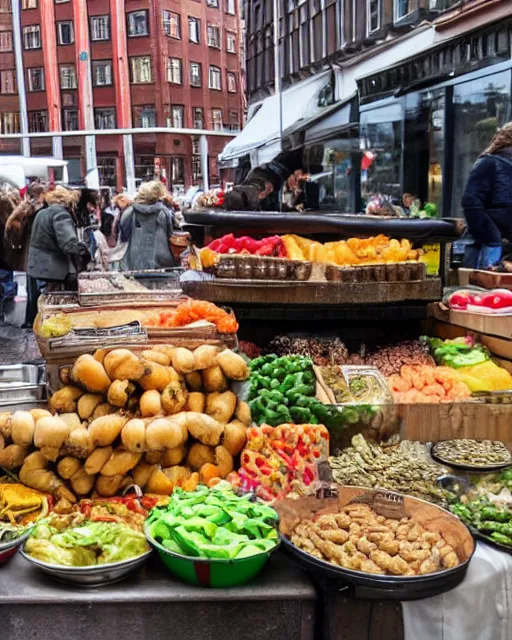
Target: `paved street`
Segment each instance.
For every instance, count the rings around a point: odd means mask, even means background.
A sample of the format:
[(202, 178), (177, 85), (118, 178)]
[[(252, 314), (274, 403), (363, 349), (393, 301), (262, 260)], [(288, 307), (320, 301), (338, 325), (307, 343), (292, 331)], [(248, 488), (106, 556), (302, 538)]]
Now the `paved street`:
[(22, 329), (18, 326), (14, 325), (0, 325), (0, 364), (13, 364), (42, 358), (38, 348), (35, 337), (31, 329)]

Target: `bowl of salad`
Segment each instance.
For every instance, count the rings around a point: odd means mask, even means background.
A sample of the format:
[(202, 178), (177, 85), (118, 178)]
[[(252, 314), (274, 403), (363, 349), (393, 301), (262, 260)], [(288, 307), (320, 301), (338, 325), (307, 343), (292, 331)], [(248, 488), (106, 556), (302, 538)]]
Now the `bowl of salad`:
[(119, 500), (83, 500), (68, 514), (52, 514), (33, 528), (21, 551), (22, 556), (40, 570), (58, 580), (85, 587), (96, 587), (119, 581), (134, 572), (144, 564), (151, 552), (143, 530), (143, 525), (147, 512), (143, 509), (134, 511), (132, 507), (136, 501), (129, 502)]
[(145, 531), (148, 541), (158, 552), (163, 563), (172, 574), (189, 583), (202, 586), (225, 588), (244, 584), (256, 576), (264, 567), (273, 551), (279, 547), (280, 539), (277, 531), (278, 515), (270, 506), (257, 501), (250, 495), (237, 495), (229, 483), (222, 482), (212, 488), (201, 486), (191, 493), (176, 488), (167, 505), (152, 510), (145, 524)]

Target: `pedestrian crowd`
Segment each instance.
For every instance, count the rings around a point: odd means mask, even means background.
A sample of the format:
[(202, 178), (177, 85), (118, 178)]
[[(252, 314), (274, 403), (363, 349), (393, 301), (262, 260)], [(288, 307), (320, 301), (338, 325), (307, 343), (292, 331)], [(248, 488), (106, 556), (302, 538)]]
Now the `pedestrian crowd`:
[(31, 326), (37, 312), (37, 299), (42, 288), (47, 287), (54, 290), (77, 290), (77, 274), (88, 269), (102, 270), (121, 269), (126, 271), (168, 268), (177, 264), (177, 253), (174, 249), (172, 239), (180, 224), (180, 215), (176, 204), (161, 181), (144, 182), (133, 198), (123, 192), (111, 197), (110, 190), (69, 189), (61, 185), (45, 185), (35, 181), (21, 191), (8, 187), (0, 190), (0, 317), (4, 300), (15, 295), (16, 287), (13, 280), (13, 271), (24, 271), (27, 275), (27, 305), (25, 325)]

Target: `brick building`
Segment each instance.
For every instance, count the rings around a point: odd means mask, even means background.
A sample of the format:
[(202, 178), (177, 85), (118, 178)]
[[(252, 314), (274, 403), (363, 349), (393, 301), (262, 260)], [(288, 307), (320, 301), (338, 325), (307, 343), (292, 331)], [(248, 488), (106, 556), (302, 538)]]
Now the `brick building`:
[[(56, 155), (69, 161), (69, 179), (81, 180), (88, 170), (98, 167), (101, 185), (121, 186), (125, 181), (125, 161), (131, 162), (137, 181), (164, 169), (169, 183), (186, 187), (202, 181), (198, 138), (173, 132), (107, 136), (34, 138), (29, 141), (1, 139), (1, 133), (50, 132), (100, 129), (164, 127), (235, 132), (241, 127), (243, 107), (240, 56), (240, 15), (238, 0), (0, 0), (0, 154)], [(209, 179), (214, 185), (218, 180), (216, 157), (230, 137), (212, 136), (209, 140)]]

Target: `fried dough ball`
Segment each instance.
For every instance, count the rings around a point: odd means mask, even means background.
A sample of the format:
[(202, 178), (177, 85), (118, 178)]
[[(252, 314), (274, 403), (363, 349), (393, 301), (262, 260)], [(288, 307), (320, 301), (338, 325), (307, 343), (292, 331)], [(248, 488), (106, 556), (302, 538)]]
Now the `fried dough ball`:
[(35, 430), (35, 421), (32, 415), (27, 411), (16, 411), (12, 414), (11, 423), (11, 438), (14, 444), (24, 446), (28, 446), (32, 444)]
[(196, 370), (194, 353), (186, 348), (178, 347), (174, 351), (172, 355), (172, 365), (175, 370), (180, 374), (190, 374)]
[(169, 366), (171, 362), (171, 356), (165, 353), (160, 352), (155, 349), (145, 350), (141, 352), (141, 360), (148, 360), (154, 362), (163, 366)]
[(53, 394), (50, 399), (49, 402), (50, 409), (54, 412), (63, 413), (74, 413), (77, 409), (77, 400), (84, 394), (83, 390), (73, 386), (64, 386)]
[(107, 354), (104, 358), (103, 363), (106, 372), (111, 380), (125, 380), (138, 381), (145, 373), (145, 366), (135, 354), (128, 349), (114, 349)]
[(162, 401), (160, 392), (156, 390), (149, 390), (144, 392), (141, 396), (139, 400), (139, 406), (142, 417), (150, 417), (155, 416), (162, 412), (163, 408), (162, 405)]
[(206, 399), (204, 394), (200, 392), (189, 392), (188, 395), (186, 404), (184, 408), (185, 411), (195, 411), (200, 413), (204, 413)]
[(185, 414), (187, 428), (192, 437), (204, 444), (214, 446), (218, 445), (225, 430), (225, 425), (204, 414), (193, 412), (188, 412)]
[(85, 471), (90, 475), (94, 475), (100, 472), (100, 471), (105, 464), (110, 458), (113, 452), (113, 447), (109, 446), (104, 447), (99, 447), (95, 449), (90, 454), (87, 458), (85, 462), (84, 467)]
[(93, 445), (100, 447), (111, 445), (120, 434), (122, 429), (127, 422), (128, 418), (119, 414), (112, 414), (95, 419), (89, 426), (89, 433), (90, 433)]
[(190, 447), (187, 457), (187, 465), (195, 470), (199, 470), (206, 463), (215, 464), (215, 453), (214, 448), (196, 441)]
[(224, 437), (222, 443), (224, 447), (228, 450), (231, 455), (236, 456), (243, 450), (247, 439), (247, 427), (238, 420), (234, 420), (226, 425), (224, 433)]
[(58, 461), (57, 467), (57, 472), (61, 478), (67, 480), (71, 478), (82, 466), (81, 461), (71, 456), (67, 456)]
[(163, 366), (155, 362), (149, 361), (144, 361), (145, 366), (144, 373), (138, 381), (143, 390), (156, 390), (161, 392), (171, 382), (172, 368), (170, 367)]
[(127, 473), (137, 465), (141, 459), (142, 453), (135, 453), (121, 449), (117, 449), (112, 452), (110, 457), (100, 470), (101, 475), (108, 476), (124, 475)]
[(249, 405), (245, 402), (239, 399), (238, 401), (235, 413), (235, 418), (248, 427), (251, 426), (252, 421), (251, 412)]
[(213, 367), (217, 364), (217, 357), (220, 351), (219, 347), (212, 345), (201, 345), (195, 349), (193, 353), (195, 361), (195, 365), (194, 367), (196, 371), (202, 370)]
[(90, 420), (93, 421), (99, 418), (115, 413), (117, 410), (117, 408), (112, 406), (109, 402), (105, 402), (98, 405), (94, 410), (91, 416)]
[(195, 371), (185, 375), (185, 380), (188, 388), (192, 391), (201, 391), (203, 382), (202, 381), (202, 377), (200, 371)]
[(95, 487), (96, 490), (99, 495), (105, 497), (112, 497), (116, 495), (121, 487), (124, 479), (124, 475), (107, 476), (99, 475), (96, 480)]
[(106, 393), (112, 381), (107, 374), (102, 363), (97, 361), (94, 357), (88, 354), (83, 354), (77, 358), (72, 368), (71, 375), (72, 380), (89, 392), (102, 394)]
[(162, 408), (167, 415), (175, 414), (182, 411), (187, 401), (188, 393), (181, 383), (177, 381), (174, 381), (167, 384), (163, 390), (161, 396)]
[(226, 377), (230, 379), (240, 381), (245, 380), (249, 377), (250, 371), (248, 364), (241, 356), (228, 349), (226, 349), (217, 356), (217, 363)]
[(161, 463), (163, 467), (170, 467), (175, 465), (179, 465), (183, 460), (185, 456), (187, 448), (185, 443), (175, 448), (166, 450), (162, 456)]
[(146, 447), (146, 427), (145, 422), (141, 419), (133, 418), (124, 425), (121, 431), (121, 441), (127, 450), (133, 453), (143, 452)]

